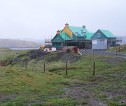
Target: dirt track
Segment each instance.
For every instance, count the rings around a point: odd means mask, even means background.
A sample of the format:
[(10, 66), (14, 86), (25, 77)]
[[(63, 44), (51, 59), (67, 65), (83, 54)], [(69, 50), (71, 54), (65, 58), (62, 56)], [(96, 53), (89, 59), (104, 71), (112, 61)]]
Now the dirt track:
[(79, 51), (83, 54), (92, 54), (93, 56), (93, 53), (97, 55), (109, 56), (113, 56), (126, 59), (126, 54), (125, 54), (118, 52), (111, 51), (103, 50), (98, 50), (86, 49), (82, 49)]
[[(63, 96), (74, 99), (78, 101), (81, 101), (85, 99), (86, 101), (81, 105), (84, 106), (82, 105), (93, 106), (106, 106), (108, 105), (104, 103), (93, 95), (94, 94), (86, 90), (85, 89), (86, 86), (83, 84), (72, 84), (74, 85), (70, 85), (72, 86), (68, 88), (65, 88), (65, 95)], [(80, 104), (79, 106), (81, 106)]]

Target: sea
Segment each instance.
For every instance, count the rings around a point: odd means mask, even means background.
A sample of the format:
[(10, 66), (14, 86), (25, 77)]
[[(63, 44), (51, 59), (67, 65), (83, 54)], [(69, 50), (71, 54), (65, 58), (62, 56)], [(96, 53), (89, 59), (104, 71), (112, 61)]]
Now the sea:
[(25, 48), (21, 47), (23, 48), (8, 48), (11, 50), (36, 50), (40, 48), (40, 47), (28, 48), (27, 47)]

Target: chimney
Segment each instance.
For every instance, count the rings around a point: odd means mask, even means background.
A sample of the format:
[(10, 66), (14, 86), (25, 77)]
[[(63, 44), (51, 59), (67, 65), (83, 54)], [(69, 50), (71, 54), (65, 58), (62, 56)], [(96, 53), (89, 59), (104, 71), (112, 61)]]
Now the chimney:
[(60, 31), (58, 29), (57, 34), (60, 34)]
[(67, 23), (66, 22), (65, 27), (68, 27), (70, 25)]
[(81, 27), (85, 29), (87, 27), (84, 25)]

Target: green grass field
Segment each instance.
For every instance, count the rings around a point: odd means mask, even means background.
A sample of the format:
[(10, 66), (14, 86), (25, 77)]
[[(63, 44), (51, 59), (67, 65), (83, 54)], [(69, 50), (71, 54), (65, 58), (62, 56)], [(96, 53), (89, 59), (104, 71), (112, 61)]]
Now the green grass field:
[[(66, 65), (64, 57), (58, 58), (57, 53), (51, 53), (40, 58), (39, 57), (34, 59), (29, 60), (28, 56), (21, 57), (20, 61), (16, 63), (5, 66), (0, 66), (0, 106), (79, 106), (77, 105), (84, 106), (99, 106), (103, 105), (110, 106), (126, 106), (126, 60), (117, 58), (113, 57), (115, 56), (110, 57), (104, 56), (97, 56), (93, 57), (92, 55), (85, 55), (79, 56), (80, 59), (75, 60), (77, 61), (72, 61), (74, 57), (76, 57), (79, 55), (72, 55), (75, 56), (70, 59), (70, 54), (65, 56), (69, 57), (68, 68), (68, 72), (67, 76), (65, 67)], [(0, 49), (0, 60), (7, 60), (11, 58), (15, 58), (17, 56), (21, 54), (27, 53), (29, 51), (13, 51), (5, 49)], [(96, 63), (95, 71), (97, 72), (93, 76), (93, 66), (94, 58)], [(23, 59), (28, 59), (27, 68), (23, 63)], [(44, 61), (45, 63), (45, 73), (44, 70)]]

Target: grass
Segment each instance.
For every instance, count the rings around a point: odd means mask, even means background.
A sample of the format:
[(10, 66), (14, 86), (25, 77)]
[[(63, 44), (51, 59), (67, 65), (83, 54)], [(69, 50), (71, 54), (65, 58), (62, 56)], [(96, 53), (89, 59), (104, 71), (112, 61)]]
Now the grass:
[(56, 75), (51, 73), (43, 73), (31, 71), (21, 70), (17, 68), (9, 67), (7, 67), (1, 70), (2, 75), (1, 73), (0, 77), (0, 91), (1, 93), (2, 91), (3, 95), (10, 95), (10, 99), (14, 94), (17, 97), (21, 95), (26, 101), (26, 102), (30, 102), (31, 99), (37, 99), (39, 98), (41, 102), (42, 97), (41, 99), (40, 97), (50, 95), (56, 95), (61, 94), (64, 92), (61, 90), (63, 87), (63, 85), (57, 84), (64, 81), (63, 77), (61, 76)]
[(114, 47), (111, 48), (110, 51), (115, 51), (116, 53), (116, 51), (120, 53), (121, 52), (122, 53), (126, 53), (126, 44), (125, 44), (123, 45), (122, 45)]
[[(95, 76), (91, 75), (93, 74), (93, 57), (90, 55), (82, 56), (81, 59), (75, 62), (71, 62), (71, 60), (68, 64), (68, 75), (65, 74), (65, 62), (61, 60), (56, 61), (51, 60), (51, 57), (55, 57), (56, 59), (56, 54), (52, 55), (54, 54), (48, 56), (47, 57), (47, 54), (45, 59), (44, 58), (39, 60), (37, 59), (33, 59), (28, 62), (27, 68), (21, 64), (23, 62), (19, 62), (12, 66), (10, 65), (2, 67), (0, 67), (0, 96), (4, 99), (0, 100), (0, 105), (3, 106), (24, 106), (29, 104), (32, 106), (69, 106), (84, 105), (88, 105), (89, 101), (92, 100), (92, 95), (96, 101), (97, 100), (98, 100), (110, 106), (126, 106), (125, 102), (121, 102), (122, 100), (126, 100), (126, 95), (125, 97), (126, 91), (125, 92), (126, 86), (126, 79), (125, 81), (126, 75), (126, 65), (125, 67), (126, 61), (124, 60), (116, 59), (115, 57), (99, 56), (95, 56), (96, 66), (96, 74)], [(71, 85), (75, 91), (78, 87), (77, 85), (85, 91), (87, 92), (83, 98), (79, 97), (79, 101), (75, 99), (73, 99), (73, 96), (76, 96), (76, 91), (74, 95), (68, 95), (64, 89), (67, 88), (71, 90)], [(15, 57), (20, 54), (28, 52), (26, 51), (21, 51), (1, 50), (1, 59), (7, 59), (5, 56), (7, 55), (11, 57)], [(43, 65), (44, 61), (46, 61), (46, 71), (45, 74), (43, 69), (44, 69)], [(49, 59), (52, 61), (48, 62), (47, 63), (46, 59)], [(24, 59), (28, 57), (23, 57)]]
[(69, 98), (49, 98), (47, 101), (47, 105), (56, 106), (75, 106), (76, 105), (76, 101)]

